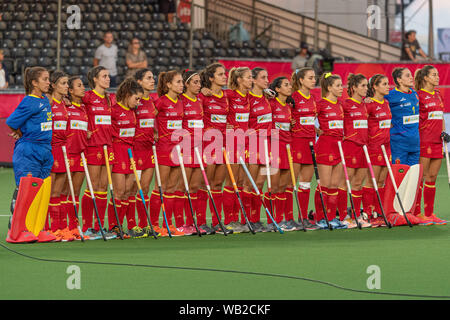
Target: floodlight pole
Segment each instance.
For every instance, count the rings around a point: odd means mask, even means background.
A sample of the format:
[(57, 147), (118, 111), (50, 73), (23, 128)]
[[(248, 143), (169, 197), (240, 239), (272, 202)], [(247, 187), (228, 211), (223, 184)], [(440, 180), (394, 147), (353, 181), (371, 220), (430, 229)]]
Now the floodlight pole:
[(61, 11), (62, 3), (61, 5), (62, 0), (58, 0), (58, 13), (57, 17), (58, 21), (57, 22), (57, 64), (56, 69), (59, 70), (60, 68), (60, 60), (61, 42)]
[(433, 19), (433, 0), (429, 0), (429, 20), (428, 47), (428, 56), (432, 59), (434, 59), (434, 46)]
[(193, 60), (192, 62), (193, 52), (192, 54), (193, 48), (193, 43), (194, 23), (194, 18), (195, 4), (195, 0), (193, 0), (191, 1), (190, 22), (190, 30), (189, 49), (189, 70), (192, 70), (193, 66)]

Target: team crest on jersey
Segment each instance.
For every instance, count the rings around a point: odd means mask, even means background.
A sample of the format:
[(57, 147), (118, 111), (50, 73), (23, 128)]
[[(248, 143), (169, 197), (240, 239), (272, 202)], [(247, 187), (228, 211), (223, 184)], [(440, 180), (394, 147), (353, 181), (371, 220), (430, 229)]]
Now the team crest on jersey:
[(357, 161), (355, 157), (352, 158), (352, 163), (355, 164), (356, 164)]
[(427, 149), (427, 154), (431, 154), (432, 152), (430, 145)]
[(382, 161), (382, 156), (379, 154), (377, 158), (378, 161)]
[(301, 152), (297, 152), (297, 158), (299, 161), (302, 157), (302, 156)]
[(103, 156), (101, 152), (97, 152), (97, 157), (96, 155), (97, 159), (97, 160), (101, 160)]
[(122, 162), (121, 166), (124, 171), (126, 168), (126, 163), (124, 162)]
[(329, 155), (329, 157), (328, 157), (330, 162), (333, 161), (334, 158), (333, 155)]
[(56, 159), (54, 162), (54, 166), (55, 168), (59, 168), (59, 163)]

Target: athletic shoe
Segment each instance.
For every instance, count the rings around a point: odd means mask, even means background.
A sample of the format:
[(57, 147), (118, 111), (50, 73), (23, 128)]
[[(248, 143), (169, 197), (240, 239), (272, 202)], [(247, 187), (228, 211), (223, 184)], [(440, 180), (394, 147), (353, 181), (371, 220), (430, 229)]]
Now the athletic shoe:
[[(108, 232), (116, 235), (116, 238), (119, 239), (120, 237), (120, 230), (118, 226), (115, 226), (111, 228)], [(123, 239), (128, 239), (132, 237), (126, 233), (123, 230), (122, 228), (123, 234)]]
[[(81, 240), (81, 238), (78, 228), (75, 228), (69, 231), (73, 234), (73, 235), (75, 238), (75, 240)], [(84, 235), (83, 236), (84, 240), (89, 240), (89, 237)]]
[[(313, 223), (308, 219), (303, 219), (303, 223), (306, 229), (306, 230), (311, 231), (318, 230), (321, 228), (314, 223)], [(300, 219), (298, 222), (300, 224), (302, 224)]]
[(68, 229), (69, 228), (64, 228), (66, 229), (60, 229), (55, 232), (53, 232), (54, 235), (58, 237), (61, 237), (61, 241), (63, 242), (67, 242), (74, 241), (75, 239), (75, 238), (72, 234)]
[(435, 214), (433, 214), (427, 217), (427, 218), (433, 221), (434, 224), (441, 225), (446, 225), (447, 223), (447, 221), (445, 220), (443, 220), (435, 216)]
[[(163, 229), (158, 226), (156, 226), (152, 225), (153, 229), (157, 237), (162, 236), (160, 237), (164, 237), (168, 236), (168, 234), (167, 229)], [(147, 226), (143, 228), (143, 230), (149, 237), (153, 237), (153, 234), (151, 229), (150, 226)]]
[(259, 222), (250, 222), (250, 224), (252, 227), (255, 233), (258, 232), (264, 232), (264, 227), (262, 223), (258, 221)]
[(128, 230), (128, 235), (132, 238), (145, 238), (149, 236), (143, 231), (143, 229), (138, 226), (136, 226), (131, 229), (132, 230)]
[(357, 218), (359, 223), (360, 223), (361, 228), (370, 228), (371, 226), (371, 224), (364, 219), (363, 220), (362, 216), (361, 216)]
[(321, 219), (320, 221), (316, 222), (316, 225), (321, 229), (328, 229), (328, 226), (325, 219)]
[[(117, 238), (118, 237), (116, 233), (115, 232), (111, 232), (107, 230), (104, 227), (103, 229), (104, 235), (107, 241), (108, 240), (112, 240)], [(124, 239), (125, 237), (125, 231), (124, 233)]]
[(53, 242), (61, 242), (62, 240), (62, 235), (58, 232), (55, 231), (55, 232), (49, 230), (46, 232), (48, 232), (56, 238)]
[(169, 225), (169, 229), (171, 233), (171, 235), (176, 237), (179, 236), (184, 236), (184, 233), (182, 232), (177, 228), (173, 225)]
[(242, 224), (241, 224), (238, 222), (234, 221), (227, 225), (229, 226), (233, 229), (233, 233), (235, 234), (244, 232), (245, 230), (245, 229)]
[(280, 229), (286, 232), (295, 231), (295, 227), (294, 227), (286, 222), (287, 221), (282, 221), (277, 225), (281, 228)]
[(293, 220), (289, 220), (288, 222), (287, 220), (287, 224), (293, 227), (295, 231), (303, 231), (304, 229), (303, 225), (301, 223), (297, 223), (297, 222)]
[(97, 240), (102, 239), (102, 238), (101, 234), (97, 233), (98, 232), (94, 230), (96, 229), (91, 228), (84, 232), (85, 239), (87, 236), (89, 240)]
[[(222, 234), (224, 233), (221, 227), (220, 228), (220, 224), (215, 225), (217, 226), (212, 226), (212, 228), (216, 231), (214, 232)], [(226, 229), (227, 234), (232, 234), (233, 232), (232, 228), (225, 226), (224, 225), (225, 231)]]
[(37, 242), (39, 243), (48, 242), (56, 242), (58, 238), (54, 235), (51, 233), (47, 231), (40, 231), (37, 238), (38, 238)]
[(200, 228), (206, 232), (206, 235), (211, 235), (215, 234), (215, 230), (209, 227), (209, 226), (205, 224), (200, 226), (199, 225), (199, 230)]
[(197, 233), (194, 226), (192, 225), (187, 225), (185, 224), (179, 228), (177, 228), (187, 236), (192, 235), (198, 234)]
[(278, 230), (275, 225), (274, 223), (269, 223), (266, 228), (268, 229), (266, 230), (270, 230), (267, 232), (278, 232)]
[(329, 222), (331, 226), (335, 229), (347, 229), (347, 225), (343, 224), (339, 219), (335, 218), (330, 221)]
[[(434, 225), (434, 223), (433, 219), (422, 214), (415, 216), (420, 220), (419, 225), (426, 225), (424, 226)], [(412, 223), (411, 220), (410, 222)]]
[(346, 218), (343, 222), (342, 220), (342, 224), (345, 224), (347, 227), (347, 229), (352, 229), (357, 227), (357, 226), (356, 222), (352, 219), (350, 218)]

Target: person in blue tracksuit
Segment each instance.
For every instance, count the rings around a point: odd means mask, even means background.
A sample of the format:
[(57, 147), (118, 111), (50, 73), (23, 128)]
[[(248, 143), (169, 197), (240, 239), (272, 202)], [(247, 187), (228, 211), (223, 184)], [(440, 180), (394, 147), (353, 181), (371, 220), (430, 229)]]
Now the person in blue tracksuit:
[(11, 115), (7, 118), (6, 123), (12, 131), (10, 135), (16, 139), (13, 156), (13, 164), (16, 186), (19, 187), (20, 179), (30, 173), (34, 177), (44, 179), (49, 176), (53, 163), (53, 158), (51, 150), (52, 128), (52, 112), (49, 100), (45, 95), (48, 91), (50, 83), (49, 78), (49, 73), (45, 68), (39, 67), (30, 67), (25, 70), (24, 79), (24, 84), (26, 95)]
[(391, 110), (392, 116), (392, 125), (390, 131), (390, 138), (392, 157), (392, 162), (395, 163), (405, 164), (411, 166), (419, 163), (420, 153), (419, 118), (419, 101), (417, 93), (412, 89), (414, 86), (414, 79), (411, 71), (407, 68), (398, 67), (393, 70), (392, 76), (396, 86), (385, 98), (388, 100)]

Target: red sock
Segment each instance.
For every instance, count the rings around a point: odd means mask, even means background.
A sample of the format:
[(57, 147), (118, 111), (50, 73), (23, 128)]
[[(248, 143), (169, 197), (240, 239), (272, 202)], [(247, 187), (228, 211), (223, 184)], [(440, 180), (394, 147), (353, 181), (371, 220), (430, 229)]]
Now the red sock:
[(356, 215), (358, 218), (361, 214), (361, 204), (363, 195), (363, 191), (361, 190), (352, 190), (352, 197), (356, 213)]
[(328, 188), (327, 193), (327, 216), (329, 221), (330, 221), (336, 218), (336, 214), (338, 195), (338, 189), (336, 188)]
[(277, 223), (280, 223), (285, 217), (285, 212), (286, 198), (284, 193), (278, 193), (274, 195), (275, 197), (275, 210), (276, 214), (275, 219)]
[(424, 212), (425, 216), (429, 217), (433, 214), (434, 208), (435, 195), (436, 191), (435, 182), (425, 182), (424, 185), (423, 193), (424, 203)]
[[(271, 214), (274, 219), (276, 220), (276, 214), (275, 201), (274, 194), (271, 193), (270, 196), (268, 192), (267, 192), (265, 193), (264, 194), (264, 203), (266, 207)], [(273, 222), (268, 213), (266, 211), (267, 223), (268, 224), (274, 223)]]
[[(240, 204), (237, 196), (235, 192), (233, 190), (234, 195), (233, 196), (233, 209), (232, 222), (238, 222), (239, 220), (239, 215), (241, 211), (240, 206)], [(238, 187), (238, 191), (242, 198), (243, 191), (243, 189), (242, 187)]]
[(67, 195), (61, 194), (60, 197), (60, 225), (59, 229), (66, 229), (68, 226), (68, 214), (70, 210), (69, 205), (71, 202), (66, 198), (68, 198)]
[(201, 226), (206, 224), (206, 212), (208, 201), (208, 193), (207, 191), (203, 189), (199, 189), (197, 193), (197, 222), (198, 226)]
[(363, 187), (362, 190), (362, 198), (363, 212), (364, 212), (370, 217), (368, 218), (372, 218), (373, 202), (373, 188), (369, 187)]
[(298, 194), (298, 198), (300, 207), (299, 219), (300, 217), (300, 213), (303, 219), (307, 219), (308, 217), (308, 209), (310, 194), (310, 188), (302, 188), (300, 187), (297, 194)]
[[(231, 222), (233, 221), (234, 210), (235, 200), (235, 193), (233, 187), (227, 186), (225, 186), (223, 190), (223, 206), (224, 220), (224, 224), (227, 225)], [(211, 208), (212, 210), (211, 211), (213, 212), (213, 208)]]
[[(117, 221), (115, 213), (114, 206), (112, 202), (112, 199), (110, 199), (108, 203), (108, 207), (107, 211), (108, 215), (108, 222), (109, 230), (111, 230), (114, 226), (118, 226), (119, 225)], [(122, 205), (120, 204), (122, 204), (120, 200), (115, 199), (115, 203), (117, 211), (117, 213), (119, 216), (120, 218), (120, 213)]]
[[(322, 202), (320, 195), (319, 188), (317, 187), (315, 191), (314, 199), (315, 207), (315, 217), (316, 221), (320, 221), (320, 220), (324, 219), (324, 212)], [(326, 207), (327, 204), (326, 200), (327, 196), (326, 192), (327, 188), (323, 187), (321, 187), (322, 195), (323, 199), (323, 203)]]
[[(212, 196), (218, 212), (219, 217), (221, 220), (221, 216), (223, 197), (222, 190), (211, 190)], [(215, 226), (218, 224), (218, 220), (215, 213), (214, 214), (214, 210), (210, 210), (212, 214), (212, 225)], [(210, 208), (212, 208), (212, 204), (210, 201)]]
[[(94, 194), (96, 198), (96, 202), (101, 225), (104, 226), (104, 222), (107, 206), (108, 205), (107, 192), (94, 192)], [(101, 230), (100, 229), (96, 216), (95, 219), (95, 230), (97, 231)]]
[(339, 215), (340, 222), (341, 220), (342, 222), (345, 218), (347, 214), (347, 190), (340, 188), (338, 188), (337, 211), (338, 209)]
[(262, 204), (260, 198), (257, 194), (252, 192), (251, 194), (252, 196), (252, 206), (251, 217), (249, 217), (249, 220), (253, 223), (259, 222), (260, 221), (261, 211)]
[(44, 231), (50, 231), (49, 218), (49, 214), (47, 213), (44, 227)]
[(285, 207), (286, 221), (294, 220), (293, 219), (293, 188), (286, 188), (285, 193), (286, 202), (285, 203)]
[(416, 205), (414, 211), (414, 215), (416, 215), (416, 216), (421, 214), (421, 205), (422, 199), (423, 185), (423, 181), (419, 186), (419, 193), (417, 199)]
[(134, 196), (130, 196), (128, 199), (128, 208), (126, 212), (127, 224), (129, 230), (135, 227), (136, 225), (136, 197)]
[(164, 207), (165, 205), (167, 219), (169, 226), (172, 226), (173, 225), (172, 218), (174, 214), (175, 198), (175, 197), (174, 193), (163, 193)]
[[(190, 208), (189, 201), (187, 197), (185, 197), (184, 200), (184, 208), (186, 221), (185, 224), (188, 225), (192, 225), (195, 223), (194, 222)], [(190, 194), (192, 206), (193, 208), (194, 214), (196, 214), (197, 210), (197, 203), (198, 197), (197, 193), (194, 193)]]
[[(155, 226), (159, 226), (159, 217), (161, 209), (161, 200), (160, 195), (158, 191), (152, 191), (151, 196), (149, 200), (150, 216), (151, 223)], [(141, 211), (141, 215), (146, 214), (145, 211), (144, 207), (142, 205), (143, 214)]]
[(51, 225), (51, 231), (54, 232), (60, 229), (60, 197), (51, 197), (49, 202), (48, 209), (48, 214), (50, 218), (51, 222), (50, 227)]
[[(147, 216), (146, 213), (144, 205), (144, 203), (145, 202), (148, 201), (149, 201), (149, 197), (146, 195), (144, 196), (144, 200), (145, 201), (143, 202), (140, 196), (140, 195), (136, 197), (136, 208), (138, 220), (138, 226), (141, 228), (148, 226)], [(149, 206), (147, 206), (147, 209), (149, 209)]]
[[(251, 214), (252, 208), (252, 193), (244, 190), (243, 191), (241, 194), (243, 204), (245, 212), (247, 215)], [(241, 224), (245, 224), (246, 222), (244, 215), (241, 212)]]
[[(175, 224), (177, 228), (178, 228), (184, 225), (184, 216), (185, 200), (188, 201), (188, 199), (183, 192), (179, 191), (175, 191), (174, 196), (174, 210)], [(185, 213), (191, 215), (190, 208), (188, 204), (189, 209), (190, 210)]]
[(89, 229), (93, 227), (93, 201), (88, 190), (85, 190), (84, 194), (83, 194), (81, 202), (82, 212), (82, 222), (83, 224), (82, 231), (85, 232)]
[(69, 223), (68, 226), (70, 231), (71, 230), (78, 227), (78, 220), (77, 215), (79, 204), (79, 197), (75, 195), (75, 199), (76, 211), (72, 201), (69, 201), (67, 206)]

